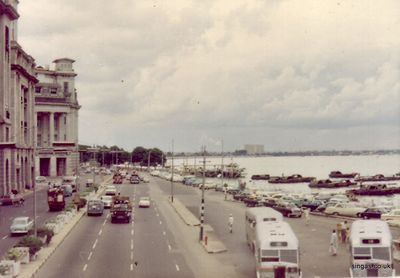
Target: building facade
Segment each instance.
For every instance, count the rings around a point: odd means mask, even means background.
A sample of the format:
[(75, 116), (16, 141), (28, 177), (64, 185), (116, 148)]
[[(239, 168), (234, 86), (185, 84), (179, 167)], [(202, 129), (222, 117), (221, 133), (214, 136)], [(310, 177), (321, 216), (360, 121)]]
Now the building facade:
[(38, 81), (35, 76), (35, 66), (34, 59), (24, 51), (17, 42), (17, 22), (19, 15), (17, 10), (18, 0), (0, 0), (0, 29), (1, 33), (0, 40), (0, 195), (9, 194), (12, 189), (23, 191), (26, 186), (31, 186), (33, 182), (35, 169), (34, 164), (34, 94), (35, 85)]
[(37, 152), (36, 163), (37, 175), (44, 176), (67, 176), (75, 174), (79, 163), (78, 140), (78, 112), (80, 108), (77, 98), (77, 93), (75, 87), (75, 78), (77, 75), (74, 71), (73, 66), (74, 60), (67, 58), (64, 58), (53, 61), (55, 65), (53, 70), (41, 67), (36, 67), (36, 74), (39, 81), (36, 86), (35, 90), (36, 120), (36, 142)]
[(246, 144), (245, 146), (244, 144), (244, 149), (245, 149), (248, 155), (256, 155), (263, 154), (264, 152), (264, 145), (254, 144)]

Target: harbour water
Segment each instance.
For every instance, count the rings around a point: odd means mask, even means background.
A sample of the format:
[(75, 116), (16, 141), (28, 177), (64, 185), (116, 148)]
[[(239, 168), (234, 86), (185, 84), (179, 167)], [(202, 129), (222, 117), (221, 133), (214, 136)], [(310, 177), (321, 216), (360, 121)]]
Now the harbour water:
[[(310, 189), (307, 183), (289, 184), (270, 184), (266, 181), (251, 181), (251, 176), (255, 174), (268, 174), (272, 176), (277, 176), (297, 174), (304, 176), (311, 176), (320, 179), (328, 179), (331, 171), (339, 170), (344, 173), (355, 172), (360, 173), (361, 176), (372, 176), (378, 174), (382, 174), (386, 176), (391, 176), (400, 172), (400, 155), (366, 155), (364, 156), (300, 156), (274, 157), (270, 156), (256, 157), (224, 157), (224, 165), (231, 163), (237, 163), (240, 168), (245, 168), (246, 176), (241, 180), (246, 182), (246, 188), (257, 190), (305, 193), (321, 192), (322, 191), (342, 193), (349, 188), (331, 189)], [(202, 157), (188, 157), (186, 158), (174, 158), (174, 165), (181, 168), (183, 165), (196, 166), (202, 165)], [(385, 202), (388, 200), (396, 206), (400, 206), (400, 195), (388, 197), (365, 197), (359, 198), (364, 202), (369, 203), (372, 199), (377, 204)], [(207, 165), (213, 165), (206, 168), (211, 168), (215, 165), (221, 165), (221, 157), (206, 157)], [(237, 186), (238, 180), (223, 180), (230, 185)], [(400, 186), (400, 182), (396, 181), (386, 182), (389, 186)], [(218, 179), (208, 179), (208, 181), (215, 182), (219, 182)]]

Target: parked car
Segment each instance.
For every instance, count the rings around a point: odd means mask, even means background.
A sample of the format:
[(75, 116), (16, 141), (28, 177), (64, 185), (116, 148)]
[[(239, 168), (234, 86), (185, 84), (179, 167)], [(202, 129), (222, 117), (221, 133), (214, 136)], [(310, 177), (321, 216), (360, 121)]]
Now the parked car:
[(302, 211), (295, 205), (291, 203), (277, 203), (273, 208), (278, 211), (282, 213), (285, 217), (301, 217), (302, 215)]
[(140, 182), (140, 180), (138, 176), (137, 175), (133, 175), (132, 177), (131, 175), (130, 182), (132, 184), (139, 184)]
[(356, 217), (361, 217), (361, 213), (365, 211), (365, 208), (361, 207), (359, 207), (351, 203), (338, 203), (336, 204), (331, 206), (327, 206), (326, 210), (325, 208), (325, 213), (327, 214), (334, 215), (338, 215)]
[(138, 204), (139, 208), (143, 207), (144, 209), (144, 207), (149, 208), (150, 206), (150, 198), (148, 197), (141, 197)]
[(319, 207), (324, 204), (324, 202), (319, 200), (308, 200), (310, 201), (306, 201), (302, 203), (301, 207), (304, 208), (308, 208), (312, 211), (316, 210)]
[(64, 197), (67, 197), (72, 196), (73, 192), (73, 190), (72, 186), (68, 184), (61, 185), (62, 189), (63, 187), (64, 193)]
[(87, 204), (87, 214), (88, 216), (93, 215), (102, 215), (104, 210), (104, 204), (102, 200), (89, 200)]
[(105, 195), (114, 196), (117, 194), (117, 191), (115, 186), (107, 186), (105, 190)]
[(381, 215), (381, 219), (386, 221), (389, 220), (400, 220), (400, 209), (394, 209), (388, 213), (382, 214)]
[(11, 205), (15, 205), (22, 204), (24, 203), (24, 199), (21, 194), (16, 194), (12, 195), (12, 194), (10, 195), (6, 195), (0, 196), (0, 205), (4, 206)]
[(46, 177), (42, 176), (38, 176), (35, 178), (36, 182), (37, 183), (46, 183), (47, 181)]
[(386, 208), (382, 207), (375, 207), (371, 208), (367, 208), (364, 212), (361, 213), (361, 218), (368, 219), (374, 218), (375, 219), (380, 219), (382, 214), (388, 213), (390, 211)]
[(22, 217), (18, 217), (14, 218), (10, 227), (10, 233), (12, 236), (18, 234), (28, 234), (28, 233), (33, 227), (33, 220), (28, 217), (24, 217), (26, 216)]
[(102, 207), (106, 208), (110, 208), (112, 203), (112, 196), (106, 195), (102, 195), (104, 196), (101, 196), (100, 200), (102, 201), (104, 206)]
[(272, 207), (272, 208), (278, 204), (280, 202), (277, 199), (269, 197), (265, 198), (264, 197), (261, 201), (260, 199), (260, 205), (268, 207)]

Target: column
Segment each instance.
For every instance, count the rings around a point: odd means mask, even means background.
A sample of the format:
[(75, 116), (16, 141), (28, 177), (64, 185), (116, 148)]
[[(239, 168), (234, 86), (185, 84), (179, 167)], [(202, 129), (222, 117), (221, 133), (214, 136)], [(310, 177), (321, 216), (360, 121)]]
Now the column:
[(51, 112), (49, 114), (49, 131), (50, 139), (49, 141), (50, 147), (53, 147), (54, 135), (54, 114), (55, 113)]
[(50, 159), (50, 176), (53, 177), (57, 176), (57, 167), (56, 158), (53, 154)]

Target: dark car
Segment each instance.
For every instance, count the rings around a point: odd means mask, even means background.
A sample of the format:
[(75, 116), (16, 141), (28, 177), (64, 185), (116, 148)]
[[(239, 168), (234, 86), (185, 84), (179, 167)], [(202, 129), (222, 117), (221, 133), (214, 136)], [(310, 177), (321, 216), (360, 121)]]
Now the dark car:
[(279, 203), (273, 207), (274, 209), (280, 212), (286, 217), (301, 217), (302, 215), (302, 211), (295, 205), (291, 203)]
[(308, 208), (312, 211), (316, 210), (318, 207), (324, 204), (324, 202), (317, 200), (313, 200), (315, 201), (307, 201), (303, 203), (302, 203), (301, 207), (304, 208)]
[(369, 208), (364, 211), (365, 212), (360, 213), (360, 217), (365, 219), (369, 219), (373, 218), (376, 219), (380, 219), (382, 214), (389, 212), (383, 208)]
[(133, 175), (132, 177), (131, 175), (130, 182), (132, 184), (138, 184), (140, 183), (140, 179), (139, 176)]
[(272, 198), (266, 198), (262, 200), (261, 199), (260, 203), (262, 206), (271, 207), (272, 207), (272, 208), (278, 204), (278, 201), (276, 199)]
[(250, 195), (251, 194), (240, 192), (238, 193), (233, 196), (233, 199), (238, 201), (242, 201)]

